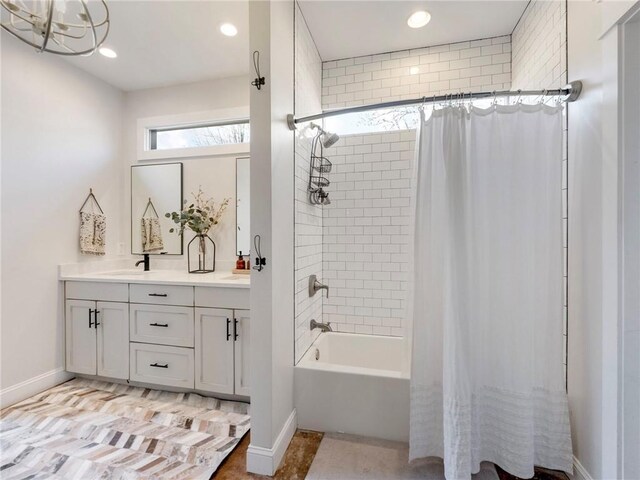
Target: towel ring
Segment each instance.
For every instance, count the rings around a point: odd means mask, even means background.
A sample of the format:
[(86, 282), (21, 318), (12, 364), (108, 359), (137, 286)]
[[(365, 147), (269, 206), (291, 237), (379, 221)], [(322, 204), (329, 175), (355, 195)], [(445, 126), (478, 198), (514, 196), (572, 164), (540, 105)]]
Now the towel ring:
[(100, 213), (104, 215), (104, 212), (101, 207), (94, 194), (93, 193), (92, 188), (90, 188), (90, 192), (88, 196), (86, 198), (79, 211), (81, 213), (82, 213), (87, 203), (91, 198), (95, 204), (98, 208), (100, 212)]

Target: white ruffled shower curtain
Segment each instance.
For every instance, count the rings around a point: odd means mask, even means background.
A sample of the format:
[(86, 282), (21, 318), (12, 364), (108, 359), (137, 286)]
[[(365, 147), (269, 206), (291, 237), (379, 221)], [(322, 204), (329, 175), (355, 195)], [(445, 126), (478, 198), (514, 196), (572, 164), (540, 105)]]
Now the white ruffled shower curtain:
[(410, 460), (430, 456), (443, 458), (447, 480), (468, 479), (480, 469), (480, 461), (490, 461), (519, 477), (532, 478), (534, 465), (571, 472), (572, 456), (567, 399), (563, 375), (562, 193), (562, 107), (520, 104), (487, 109), (452, 107), (436, 110), (428, 120), (422, 119), (418, 132), (414, 178), (414, 270), (411, 296), (412, 346)]

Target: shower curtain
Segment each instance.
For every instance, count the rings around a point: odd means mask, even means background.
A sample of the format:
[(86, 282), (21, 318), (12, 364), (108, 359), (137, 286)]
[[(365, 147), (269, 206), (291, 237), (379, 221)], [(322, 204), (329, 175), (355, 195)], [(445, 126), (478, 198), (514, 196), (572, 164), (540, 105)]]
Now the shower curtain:
[(412, 348), (410, 459), (432, 456), (443, 457), (447, 480), (468, 479), (480, 469), (480, 461), (490, 461), (520, 478), (532, 478), (534, 465), (571, 472), (572, 457), (567, 398), (563, 380), (562, 183), (562, 107), (518, 104), (487, 109), (452, 107), (436, 110), (426, 122), (423, 117), (418, 132), (414, 178), (414, 269), (411, 295)]

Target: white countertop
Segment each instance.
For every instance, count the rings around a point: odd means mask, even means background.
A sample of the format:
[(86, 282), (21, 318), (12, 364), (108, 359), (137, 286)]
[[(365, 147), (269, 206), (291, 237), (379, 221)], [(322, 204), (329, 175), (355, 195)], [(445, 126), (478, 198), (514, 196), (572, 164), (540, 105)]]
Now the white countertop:
[(203, 274), (190, 274), (185, 271), (171, 270), (152, 270), (148, 272), (130, 269), (128, 270), (121, 270), (85, 273), (60, 273), (59, 279), (65, 281), (74, 281), (147, 284), (158, 284), (181, 285), (213, 287), (238, 288), (250, 288), (250, 275), (236, 274), (221, 271)]

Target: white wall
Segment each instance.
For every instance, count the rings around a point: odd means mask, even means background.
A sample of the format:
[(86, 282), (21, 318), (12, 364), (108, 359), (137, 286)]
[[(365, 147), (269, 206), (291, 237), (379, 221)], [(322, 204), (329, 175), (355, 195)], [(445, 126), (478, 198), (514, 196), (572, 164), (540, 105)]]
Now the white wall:
[[(212, 157), (175, 158), (158, 161), (138, 162), (136, 144), (137, 140), (137, 120), (141, 118), (196, 113), (236, 107), (248, 107), (250, 80), (246, 75), (177, 86), (134, 91), (125, 93), (125, 105), (122, 125), (126, 196), (122, 228), (125, 233), (125, 252), (130, 253), (130, 165), (169, 162), (183, 162), (184, 196), (188, 201), (193, 199), (192, 192), (196, 193), (200, 185), (207, 196), (212, 196), (218, 203), (228, 196), (232, 199), (222, 220), (211, 236), (216, 243), (216, 269), (221, 270), (229, 270), (235, 265), (236, 253), (236, 213), (235, 209), (236, 157), (246, 157), (246, 153)], [(152, 263), (168, 261), (177, 257), (151, 256)], [(187, 243), (190, 239), (190, 235), (185, 237), (185, 259)], [(167, 212), (158, 212), (162, 215)]]
[(621, 399), (623, 428), (621, 434), (623, 444), (622, 467), (625, 478), (640, 478), (640, 388), (640, 297), (638, 293), (640, 289), (640, 138), (637, 134), (640, 130), (640, 12), (635, 14), (633, 20), (624, 27), (624, 39), (629, 48), (625, 48), (625, 71), (623, 81), (623, 126), (625, 130), (623, 147), (623, 181), (621, 186), (623, 203), (622, 221), (624, 229), (623, 233), (621, 262), (622, 266), (621, 287), (623, 303), (621, 331), (621, 366), (623, 386), (623, 394)]
[[(307, 124), (299, 126), (295, 133), (295, 276), (296, 285), (295, 306), (295, 349), (296, 363), (321, 331), (311, 332), (309, 328), (310, 319), (323, 321), (322, 312), (323, 301), (321, 293), (310, 298), (308, 292), (308, 280), (310, 275), (315, 274), (319, 281), (323, 282), (322, 259), (323, 248), (322, 215), (322, 206), (312, 205), (308, 200), (308, 188), (311, 148), (310, 132)], [(321, 102), (322, 84), (322, 62), (301, 10), (296, 3), (295, 20), (295, 113), (298, 117), (318, 113), (322, 108)]]
[(612, 479), (619, 478), (619, 446), (618, 309), (619, 298), (618, 279), (619, 205), (617, 124), (619, 115), (617, 71), (618, 67), (618, 36), (615, 30), (601, 37), (603, 3), (571, 1), (568, 5), (568, 80), (582, 80), (584, 87), (580, 100), (569, 106), (569, 338), (568, 387), (575, 456), (582, 467), (594, 478)]
[(52, 55), (40, 54), (2, 32), (2, 170), (2, 265), (1, 388), (5, 389), (44, 374), (39, 384), (42, 390), (64, 377), (53, 372), (64, 367), (64, 328), (61, 291), (57, 276), (57, 264), (93, 260), (97, 257), (79, 255), (79, 210), (91, 186), (107, 216), (107, 254), (115, 254), (123, 236), (120, 218), (124, 207), (125, 193), (120, 141), (123, 100), (121, 92)]
[(271, 475), (275, 472), (295, 431), (296, 424), (293, 400), (294, 324), (294, 134), (287, 127), (286, 116), (294, 111), (294, 1), (265, 2), (251, 1), (249, 7), (250, 29), (250, 51), (260, 50), (261, 73), (266, 77), (266, 83), (261, 90), (251, 89), (251, 222), (252, 235), (262, 235), (262, 253), (268, 263), (262, 272), (251, 271), (251, 335), (253, 339), (251, 363), (252, 381), (252, 427), (251, 442), (247, 454), (247, 467), (250, 472)]

